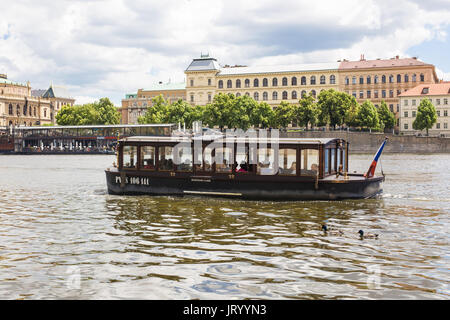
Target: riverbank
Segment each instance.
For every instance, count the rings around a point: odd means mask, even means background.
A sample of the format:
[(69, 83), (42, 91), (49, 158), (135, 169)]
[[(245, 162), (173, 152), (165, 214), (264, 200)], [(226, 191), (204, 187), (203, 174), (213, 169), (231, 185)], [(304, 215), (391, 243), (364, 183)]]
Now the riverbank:
[(383, 141), (385, 137), (389, 137), (389, 141), (386, 145), (383, 152), (388, 153), (424, 153), (428, 154), (435, 153), (450, 153), (450, 138), (438, 137), (426, 137), (406, 136), (381, 133), (355, 132), (339, 131), (306, 131), (302, 132), (288, 132), (281, 135), (291, 138), (341, 138), (349, 141), (351, 153), (370, 153), (375, 152)]

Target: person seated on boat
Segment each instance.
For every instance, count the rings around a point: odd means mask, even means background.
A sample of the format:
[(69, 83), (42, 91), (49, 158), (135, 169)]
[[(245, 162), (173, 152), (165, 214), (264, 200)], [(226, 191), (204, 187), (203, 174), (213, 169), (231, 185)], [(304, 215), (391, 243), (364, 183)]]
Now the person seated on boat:
[(314, 163), (311, 165), (311, 170), (314, 171), (314, 174), (317, 174), (318, 170), (318, 165)]
[(294, 174), (295, 176), (296, 172), (296, 162), (294, 162), (296, 161), (292, 162), (290, 169), (289, 167), (289, 172), (290, 174)]
[(246, 162), (244, 161), (242, 161), (240, 165), (240, 167), (238, 171), (236, 172), (248, 172), (248, 168)]
[(211, 163), (210, 165), (209, 161), (205, 160), (205, 164), (204, 167), (206, 171), (210, 171), (211, 169)]

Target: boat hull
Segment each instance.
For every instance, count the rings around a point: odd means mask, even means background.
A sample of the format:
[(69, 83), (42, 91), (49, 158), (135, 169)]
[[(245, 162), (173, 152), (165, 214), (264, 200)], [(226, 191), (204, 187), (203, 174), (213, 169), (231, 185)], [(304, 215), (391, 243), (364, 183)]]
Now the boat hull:
[(179, 177), (167, 176), (155, 176), (132, 172), (105, 171), (107, 183), (108, 193), (119, 195), (171, 195), (180, 196), (191, 195), (261, 200), (332, 200), (372, 198), (381, 193), (384, 177), (375, 177), (371, 178), (357, 177), (320, 180), (310, 179), (300, 181), (295, 179), (263, 181), (264, 177), (259, 176), (239, 178), (227, 176), (222, 177), (210, 176), (183, 176)]

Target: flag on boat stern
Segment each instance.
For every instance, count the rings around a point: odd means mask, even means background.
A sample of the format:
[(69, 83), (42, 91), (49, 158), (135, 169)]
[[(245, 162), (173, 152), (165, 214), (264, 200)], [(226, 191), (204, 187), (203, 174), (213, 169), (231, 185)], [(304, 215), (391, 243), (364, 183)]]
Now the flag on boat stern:
[(364, 176), (364, 177), (369, 178), (374, 176), (378, 160), (388, 139), (386, 136), (385, 139), (379, 148), (368, 170)]

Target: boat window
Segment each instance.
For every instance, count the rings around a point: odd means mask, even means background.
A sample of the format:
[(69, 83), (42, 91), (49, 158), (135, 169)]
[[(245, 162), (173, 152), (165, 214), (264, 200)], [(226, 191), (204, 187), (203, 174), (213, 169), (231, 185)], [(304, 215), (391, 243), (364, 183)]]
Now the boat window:
[(233, 149), (228, 147), (220, 147), (215, 149), (216, 172), (223, 173), (232, 172), (233, 156)]
[(342, 164), (341, 159), (341, 149), (337, 149), (337, 167), (339, 170), (339, 166)]
[(236, 152), (236, 172), (243, 173), (247, 173), (252, 171), (251, 166), (249, 160), (248, 150), (248, 146), (242, 146), (238, 145)]
[(161, 147), (159, 147), (158, 152), (159, 150), (158, 165), (159, 170), (164, 171), (170, 171), (174, 169), (173, 158), (173, 147), (165, 146)]
[(332, 148), (334, 149), (330, 149), (331, 151), (331, 172), (335, 172), (336, 170), (335, 157), (336, 153), (336, 149)]
[(150, 170), (154, 170), (155, 168), (155, 147), (151, 146), (142, 146), (140, 152), (140, 158), (141, 156), (140, 163), (140, 168), (143, 169)]
[(176, 149), (174, 162), (176, 165), (177, 171), (185, 171), (189, 172), (192, 171), (192, 149), (189, 143), (188, 145), (184, 146), (177, 147), (176, 146), (175, 151)]
[(137, 146), (124, 146), (123, 149), (123, 168), (136, 168), (137, 160)]
[(279, 152), (278, 162), (279, 170), (279, 174), (284, 175), (296, 175), (296, 149), (280, 149)]
[(319, 151), (315, 149), (302, 149), (301, 154), (301, 175), (311, 175), (316, 176), (318, 172), (319, 168), (318, 163), (319, 165)]
[(330, 153), (330, 149), (325, 149), (324, 160), (324, 162), (325, 174), (329, 173), (329, 161)]
[(270, 148), (259, 148), (257, 152), (258, 164), (257, 169), (257, 173), (261, 175), (273, 175), (277, 173), (278, 169), (276, 166), (275, 157), (275, 153), (274, 149)]

